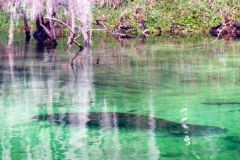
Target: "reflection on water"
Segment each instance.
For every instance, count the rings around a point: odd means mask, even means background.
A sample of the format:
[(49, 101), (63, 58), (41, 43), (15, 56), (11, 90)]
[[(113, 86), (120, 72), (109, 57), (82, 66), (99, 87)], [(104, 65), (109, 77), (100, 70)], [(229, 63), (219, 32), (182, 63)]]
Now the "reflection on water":
[(85, 48), (80, 52), (72, 51), (68, 52), (60, 44), (58, 48), (44, 48), (30, 44), (20, 44), (12, 48), (1, 47), (0, 60), (0, 110), (0, 155), (2, 159), (117, 159), (152, 159), (237, 159), (239, 155), (239, 141), (240, 127), (236, 123), (239, 118), (239, 63), (240, 59), (238, 53), (240, 49), (235, 43), (227, 44), (218, 41), (212, 46), (207, 46), (208, 40), (189, 43), (184, 39), (180, 40), (167, 40), (149, 41), (145, 39), (139, 42), (126, 42), (121, 45), (103, 37), (99, 40), (99, 44), (90, 49)]

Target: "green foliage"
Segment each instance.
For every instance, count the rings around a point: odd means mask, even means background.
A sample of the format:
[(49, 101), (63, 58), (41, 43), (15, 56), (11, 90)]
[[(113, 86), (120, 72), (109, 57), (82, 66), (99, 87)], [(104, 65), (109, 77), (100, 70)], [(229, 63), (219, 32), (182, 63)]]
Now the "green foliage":
[(2, 33), (6, 33), (6, 29), (9, 28), (9, 16), (6, 12), (5, 14), (4, 12), (0, 10), (0, 32)]
[[(108, 24), (113, 27), (117, 20), (119, 20), (121, 16), (127, 15), (130, 17), (134, 17), (134, 10), (136, 7), (140, 7), (144, 9), (146, 17), (145, 18), (145, 24), (151, 33), (154, 33), (157, 27), (161, 27), (163, 31), (169, 31), (170, 27), (174, 25), (178, 25), (184, 28), (183, 33), (190, 35), (193, 34), (206, 34), (210, 28), (222, 22), (221, 11), (228, 13), (234, 20), (240, 21), (240, 1), (232, 0), (228, 0), (224, 1), (220, 0), (211, 1), (207, 0), (196, 1), (192, 0), (148, 0), (144, 1), (140, 0), (134, 0), (124, 4), (120, 7), (113, 9), (104, 7), (98, 8), (94, 8), (93, 12), (96, 19), (103, 14), (107, 14), (109, 17)], [(133, 18), (132, 24), (137, 25)]]
[[(92, 8), (93, 12), (93, 19), (100, 19), (104, 17), (108, 20), (107, 24), (110, 29), (113, 29), (116, 24), (118, 24), (121, 18), (126, 18), (130, 20), (132, 26), (138, 28), (136, 17), (134, 10), (138, 7), (142, 8), (144, 12), (144, 19), (146, 27), (149, 29), (150, 33), (155, 33), (157, 32), (156, 28), (162, 28), (163, 32), (168, 32), (172, 26), (181, 26), (183, 29), (183, 33), (187, 35), (198, 34), (207, 34), (209, 29), (214, 26), (222, 22), (221, 11), (223, 11), (230, 15), (233, 19), (240, 22), (240, 1), (234, 0), (227, 0), (225, 1), (219, 0), (158, 0), (125, 0), (121, 5), (114, 8), (111, 8), (104, 6), (99, 7), (95, 6)], [(9, 13), (7, 12), (0, 11), (0, 33), (7, 33), (9, 26)], [(58, 16), (62, 19), (67, 19), (66, 15), (60, 12)], [(19, 28), (23, 26), (21, 19), (20, 21), (16, 23)], [(138, 29), (139, 32), (143, 32), (142, 31)]]

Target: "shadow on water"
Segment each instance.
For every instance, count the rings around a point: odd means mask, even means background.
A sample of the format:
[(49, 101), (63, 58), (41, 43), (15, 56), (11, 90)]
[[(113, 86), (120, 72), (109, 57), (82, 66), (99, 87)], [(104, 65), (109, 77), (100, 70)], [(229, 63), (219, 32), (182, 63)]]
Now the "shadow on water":
[(92, 55), (88, 52), (90, 51), (88, 47), (80, 47), (80, 49), (75, 53), (74, 54), (69, 51), (68, 52), (69, 55), (73, 55), (74, 56), (70, 59), (70, 63), (71, 71), (75, 78), (73, 79), (77, 80), (78, 74), (78, 72), (84, 72), (91, 68), (93, 64)]
[[(222, 137), (220, 140), (224, 142), (225, 142), (226, 146), (225, 147), (229, 150), (237, 151), (239, 154), (240, 148), (240, 136), (230, 135), (228, 136)], [(223, 150), (223, 151), (227, 151), (225, 150), (227, 149)]]
[(44, 45), (40, 44), (42, 43), (37, 43), (36, 46), (35, 50), (36, 48), (36, 58), (41, 60), (42, 59), (44, 58), (44, 53), (45, 49)]
[[(47, 121), (54, 124), (59, 125), (65, 125), (78, 126), (82, 127), (82, 121), (84, 117), (88, 116), (88, 121), (83, 125), (87, 125), (88, 127), (107, 128), (131, 129), (136, 129), (149, 130), (154, 128), (154, 130), (169, 134), (169, 135), (180, 136), (184, 136), (188, 135), (195, 136), (201, 136), (211, 134), (218, 134), (227, 132), (227, 129), (219, 127), (212, 126), (196, 125), (179, 123), (158, 118), (154, 118), (135, 114), (128, 113), (108, 112), (92, 112), (88, 113), (76, 113), (54, 114), (46, 114), (33, 117), (34, 120), (43, 121)], [(151, 126), (151, 121), (154, 121), (154, 126)], [(107, 118), (108, 122), (106, 124), (105, 121)]]
[(232, 143), (238, 143), (240, 147), (240, 136), (225, 136), (227, 137), (223, 137), (223, 139)]
[(129, 113), (133, 113), (138, 111), (138, 109), (133, 109), (128, 111)]
[[(20, 72), (28, 72), (29, 70), (29, 68), (28, 67), (20, 66), (15, 66), (17, 65), (13, 66), (12, 70), (13, 68), (13, 71)], [(0, 71), (9, 71), (11, 68), (7, 66), (2, 66), (1, 64), (0, 69)]]
[[(56, 46), (47, 46), (40, 42), (36, 43), (35, 49), (36, 51), (36, 56), (35, 58), (37, 59), (46, 61), (51, 62), (55, 62), (56, 60)], [(47, 57), (48, 58), (47, 60), (43, 59)], [(47, 56), (43, 56), (46, 54), (47, 54)]]

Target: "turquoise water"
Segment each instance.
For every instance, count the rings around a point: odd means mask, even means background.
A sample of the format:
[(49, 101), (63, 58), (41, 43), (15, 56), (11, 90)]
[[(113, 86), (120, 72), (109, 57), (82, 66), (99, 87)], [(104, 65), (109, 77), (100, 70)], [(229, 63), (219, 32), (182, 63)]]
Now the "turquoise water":
[[(121, 44), (115, 40), (107, 37), (103, 37), (95, 40), (92, 48), (83, 50), (74, 61), (75, 65), (71, 66), (71, 59), (75, 54), (77, 50), (73, 49), (69, 51), (64, 46), (65, 41), (61, 42), (57, 49), (37, 49), (33, 42), (27, 47), (20, 41), (11, 49), (7, 49), (3, 43), (0, 49), (0, 125), (0, 155), (2, 159), (56, 159), (123, 160), (135, 159), (142, 160), (202, 159), (206, 160), (210, 159), (223, 160), (240, 159), (240, 126), (238, 122), (240, 115), (240, 49), (238, 42), (230, 42), (218, 41), (211, 44), (212, 39), (166, 39), (162, 38), (149, 40), (144, 43), (136, 41), (126, 41)], [(107, 112), (124, 113), (149, 117), (149, 126), (154, 118), (159, 118), (180, 124), (189, 124), (205, 126), (213, 126), (226, 129), (225, 134), (212, 131), (200, 136), (195, 136), (187, 133), (182, 136), (178, 136), (155, 130), (156, 125), (149, 129), (112, 127), (111, 119), (103, 113)], [(102, 127), (89, 127), (85, 125), (88, 120), (88, 114), (77, 120), (82, 125), (70, 125), (73, 120), (69, 123), (63, 120), (58, 124), (47, 121), (38, 121), (32, 117), (40, 115), (49, 114), (80, 113), (89, 113), (94, 112), (101, 113), (103, 118), (101, 122)]]

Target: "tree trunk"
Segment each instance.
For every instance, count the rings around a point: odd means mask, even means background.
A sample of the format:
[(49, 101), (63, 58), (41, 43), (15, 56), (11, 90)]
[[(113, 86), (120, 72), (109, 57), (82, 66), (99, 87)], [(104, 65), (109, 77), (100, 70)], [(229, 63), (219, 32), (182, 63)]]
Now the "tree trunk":
[(27, 20), (26, 14), (23, 12), (23, 17), (25, 32), (26, 37), (25, 41), (28, 42), (29, 42), (31, 38), (31, 34), (30, 27)]

